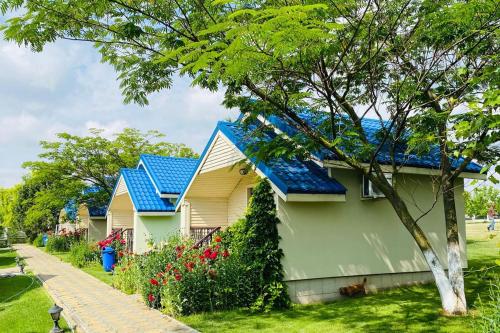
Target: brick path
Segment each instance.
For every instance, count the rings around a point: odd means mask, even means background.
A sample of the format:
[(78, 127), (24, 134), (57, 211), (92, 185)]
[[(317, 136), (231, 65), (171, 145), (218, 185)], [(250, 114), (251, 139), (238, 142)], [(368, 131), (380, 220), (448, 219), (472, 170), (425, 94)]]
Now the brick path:
[(134, 296), (126, 295), (67, 263), (32, 246), (24, 244), (18, 244), (14, 246), (20, 256), (25, 258), (28, 268), (34, 272), (43, 282), (49, 293), (57, 304), (64, 308), (63, 314), (71, 326), (75, 325), (77, 332), (95, 333), (106, 332), (129, 332), (138, 333), (167, 332), (192, 333), (196, 331), (174, 319), (164, 315), (156, 310), (152, 310), (147, 307)]

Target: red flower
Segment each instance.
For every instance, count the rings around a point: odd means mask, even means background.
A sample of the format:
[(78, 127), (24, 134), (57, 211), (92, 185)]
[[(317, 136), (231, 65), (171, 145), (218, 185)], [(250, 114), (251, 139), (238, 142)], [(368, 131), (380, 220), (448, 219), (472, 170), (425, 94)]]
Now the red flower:
[(125, 254), (121, 251), (119, 251), (118, 254), (119, 257), (121, 257)]
[(225, 258), (229, 256), (230, 255), (228, 250), (226, 248), (222, 254), (223, 257)]
[(216, 241), (214, 242), (218, 242), (218, 243), (222, 241), (222, 238), (218, 235), (217, 235), (214, 240)]
[(181, 258), (182, 256), (182, 252), (178, 252), (177, 254), (177, 258)]
[(120, 239), (120, 234), (116, 234), (115, 238), (116, 240)]
[(204, 250), (204, 257), (206, 258), (210, 258), (212, 252), (210, 248), (208, 248)]
[(159, 283), (156, 279), (152, 278), (151, 277), (150, 282), (151, 284), (157, 286), (159, 285)]
[(166, 271), (170, 271), (172, 267), (172, 264), (170, 263), (169, 262), (166, 266)]
[(218, 252), (215, 251), (210, 254), (210, 259), (215, 260), (217, 258)]
[(121, 239), (120, 242), (122, 244), (126, 244), (126, 243), (125, 239)]
[(188, 270), (190, 272), (192, 271), (195, 265), (194, 262), (189, 262), (185, 264), (185, 266)]
[(183, 277), (179, 274), (175, 274), (175, 279), (176, 281), (180, 281), (182, 278)]
[(155, 299), (154, 295), (150, 294), (149, 293), (148, 298), (149, 302), (153, 302)]

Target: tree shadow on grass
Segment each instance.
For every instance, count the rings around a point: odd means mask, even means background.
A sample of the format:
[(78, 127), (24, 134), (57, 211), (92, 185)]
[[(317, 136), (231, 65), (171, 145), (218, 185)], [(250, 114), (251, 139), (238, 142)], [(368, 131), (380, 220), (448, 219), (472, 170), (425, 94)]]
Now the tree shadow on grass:
[[(272, 332), (332, 332), (337, 331), (360, 332), (413, 332), (418, 331), (439, 332), (440, 325), (448, 320), (440, 315), (440, 299), (436, 288), (432, 285), (405, 287), (359, 298), (340, 300), (326, 304), (308, 305), (295, 305), (292, 309), (283, 311), (274, 311), (270, 313), (254, 313), (248, 310), (240, 310), (201, 315), (198, 325), (193, 326), (204, 332), (229, 332), (238, 330), (238, 332), (265, 330)], [(292, 323), (290, 327), (286, 327), (287, 323)]]

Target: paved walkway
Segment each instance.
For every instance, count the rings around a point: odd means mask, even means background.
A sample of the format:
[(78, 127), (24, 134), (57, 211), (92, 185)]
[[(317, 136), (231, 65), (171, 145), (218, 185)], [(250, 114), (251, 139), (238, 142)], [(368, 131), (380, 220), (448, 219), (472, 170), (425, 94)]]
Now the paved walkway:
[(25, 258), (28, 269), (32, 270), (43, 282), (49, 293), (57, 304), (64, 308), (63, 313), (71, 325), (76, 325), (77, 332), (95, 333), (106, 332), (129, 332), (138, 333), (167, 332), (192, 333), (196, 331), (172, 318), (164, 315), (156, 310), (152, 310), (147, 307), (134, 296), (126, 295), (67, 263), (32, 246), (24, 244), (18, 244), (14, 246), (20, 256)]

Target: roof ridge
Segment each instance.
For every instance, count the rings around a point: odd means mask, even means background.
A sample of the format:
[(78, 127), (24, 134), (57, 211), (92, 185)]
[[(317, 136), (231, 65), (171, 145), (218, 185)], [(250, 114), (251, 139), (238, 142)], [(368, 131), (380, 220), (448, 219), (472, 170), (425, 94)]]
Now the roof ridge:
[(160, 155), (150, 154), (140, 154), (140, 157), (147, 156), (162, 158), (169, 159), (173, 159), (190, 160), (196, 160), (199, 158), (191, 157), (187, 157), (169, 156)]

